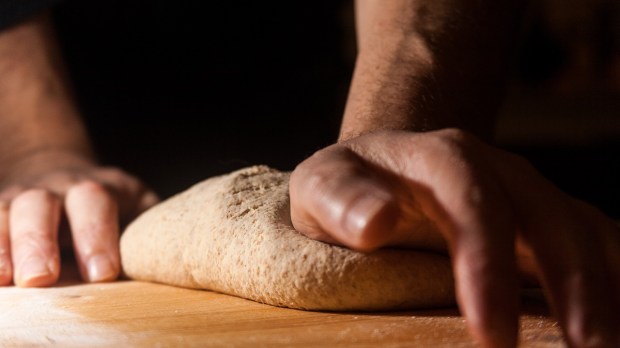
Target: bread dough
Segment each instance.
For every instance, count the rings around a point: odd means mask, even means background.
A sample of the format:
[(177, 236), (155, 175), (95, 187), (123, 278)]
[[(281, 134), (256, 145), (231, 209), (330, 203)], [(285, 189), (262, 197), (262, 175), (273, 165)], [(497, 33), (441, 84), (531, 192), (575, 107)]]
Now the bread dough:
[(290, 217), (288, 191), (289, 174), (276, 171), (265, 166), (255, 166), (204, 181), (150, 209), (133, 222), (126, 230), (121, 239), (122, 265), (127, 276), (139, 280), (159, 282), (188, 288), (205, 289), (238, 296), (271, 305), (310, 310), (362, 310), (375, 311), (424, 308), (451, 305), (455, 302), (450, 262), (447, 257), (427, 252), (398, 249), (384, 249), (370, 253), (362, 253), (310, 239), (293, 229)]

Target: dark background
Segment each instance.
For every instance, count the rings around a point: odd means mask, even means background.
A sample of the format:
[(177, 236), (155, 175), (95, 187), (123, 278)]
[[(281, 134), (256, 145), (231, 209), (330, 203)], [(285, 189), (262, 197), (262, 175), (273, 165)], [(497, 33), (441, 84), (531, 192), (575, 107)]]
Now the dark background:
[(287, 171), (315, 151), (335, 141), (352, 68), (343, 51), (342, 3), (338, 1), (282, 2), (247, 2), (243, 6), (229, 1), (123, 1), (68, 1), (56, 9), (58, 32), (82, 110), (101, 159), (106, 163), (117, 165), (137, 174), (165, 196), (180, 190), (204, 178), (252, 164), (267, 164)]
[[(102, 162), (121, 167), (139, 176), (165, 197), (207, 177), (249, 165), (263, 163), (288, 171), (306, 157), (335, 140), (344, 105), (354, 57), (354, 38), (350, 1), (340, 0), (271, 2), (193, 1), (127, 1), (66, 1), (55, 9), (59, 37), (84, 117)], [(498, 141), (502, 146), (525, 155), (549, 178), (571, 194), (600, 206), (610, 215), (620, 218), (620, 133), (606, 126), (620, 115), (620, 69), (617, 81), (598, 78), (610, 75), (603, 67), (613, 66), (618, 51), (616, 38), (607, 34), (606, 27), (615, 17), (603, 17), (587, 22), (597, 30), (563, 36), (563, 31), (575, 31), (564, 18), (559, 26), (541, 11), (534, 11), (524, 28), (524, 37), (498, 130)], [(604, 125), (588, 132), (587, 141), (558, 138), (558, 134), (581, 134), (584, 124)], [(595, 55), (591, 62), (579, 61), (584, 44)], [(562, 10), (579, 14), (584, 11), (563, 5)], [(596, 65), (595, 74), (582, 66)], [(613, 13), (604, 8), (594, 15)], [(599, 128), (608, 131), (601, 137)]]

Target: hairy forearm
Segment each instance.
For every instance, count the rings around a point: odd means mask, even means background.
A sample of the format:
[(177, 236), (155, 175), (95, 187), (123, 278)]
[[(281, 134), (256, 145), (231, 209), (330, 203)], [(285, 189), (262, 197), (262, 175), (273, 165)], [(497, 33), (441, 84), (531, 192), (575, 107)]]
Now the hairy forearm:
[(519, 22), (522, 2), (518, 0), (483, 1), (436, 0), (356, 0), (356, 12), (358, 47), (358, 57), (341, 130), (340, 141), (379, 129), (392, 129), (424, 131), (450, 127), (457, 127), (469, 130), (486, 137), (490, 135), (504, 80)]
[[(75, 106), (66, 80), (62, 62), (53, 35), (50, 21), (46, 15), (36, 18), (0, 33), (0, 179), (5, 178), (16, 163), (37, 157), (44, 153), (54, 158), (55, 152), (64, 154), (58, 157), (57, 161), (66, 161), (87, 160), (92, 157), (92, 152), (84, 129)], [(49, 165), (63, 165), (56, 162)]]

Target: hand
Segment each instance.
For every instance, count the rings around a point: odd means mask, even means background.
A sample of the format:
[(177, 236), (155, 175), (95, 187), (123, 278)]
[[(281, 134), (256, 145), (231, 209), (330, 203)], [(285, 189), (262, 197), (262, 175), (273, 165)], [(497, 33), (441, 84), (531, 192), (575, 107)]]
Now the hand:
[[(452, 259), (459, 305), (475, 338), (484, 346), (505, 347), (516, 345), (518, 333), (518, 273), (540, 280), (570, 346), (589, 347), (617, 346), (620, 342), (618, 315), (620, 311), (620, 233), (616, 224), (596, 209), (559, 191), (522, 158), (489, 146), (457, 129), (415, 134), (399, 131), (385, 131), (361, 136), (321, 150), (298, 166), (290, 179), (291, 215), (295, 228), (309, 237), (366, 251), (390, 245), (411, 245), (434, 250), (447, 249)], [(416, 227), (434, 225), (434, 229), (423, 228), (418, 237)]]
[[(120, 260), (118, 243), (119, 233), (119, 223), (126, 223), (157, 201), (157, 196), (135, 178), (118, 169), (99, 167), (91, 162), (66, 156), (61, 160), (56, 157), (32, 161), (24, 160), (6, 176), (0, 188), (0, 285), (8, 285), (13, 280), (16, 285), (23, 287), (49, 286), (57, 281), (60, 271), (60, 255), (59, 240), (64, 241), (72, 239), (77, 262), (83, 279), (90, 282), (110, 281), (116, 279), (120, 271)], [(66, 224), (62, 222), (66, 216), (69, 225), (63, 228)], [(60, 167), (54, 168), (56, 163), (63, 163)]]

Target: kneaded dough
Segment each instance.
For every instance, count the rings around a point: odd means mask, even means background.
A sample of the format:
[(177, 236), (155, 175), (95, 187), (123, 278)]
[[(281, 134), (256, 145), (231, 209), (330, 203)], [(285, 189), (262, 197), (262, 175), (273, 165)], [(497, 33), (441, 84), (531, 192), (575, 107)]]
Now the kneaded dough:
[(205, 289), (238, 296), (271, 305), (310, 310), (355, 310), (378, 311), (401, 309), (413, 309), (453, 305), (454, 291), (450, 264), (447, 257), (427, 252), (398, 249), (384, 249), (370, 253), (362, 253), (310, 239), (295, 230), (290, 219), (288, 191), (289, 174), (276, 171), (265, 166), (254, 166), (204, 181), (148, 210), (133, 222), (126, 230), (121, 239), (122, 262), (125, 274), (134, 279), (164, 283), (188, 288)]

